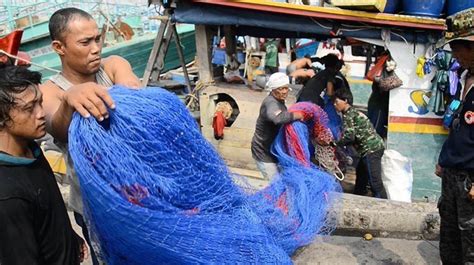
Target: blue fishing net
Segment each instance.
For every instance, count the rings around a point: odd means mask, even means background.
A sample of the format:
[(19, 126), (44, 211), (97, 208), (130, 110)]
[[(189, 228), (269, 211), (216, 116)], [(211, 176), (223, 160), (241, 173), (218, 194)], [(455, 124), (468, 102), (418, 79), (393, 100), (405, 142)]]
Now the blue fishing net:
[(332, 132), (333, 136), (336, 141), (341, 137), (342, 133), (341, 126), (342, 128), (342, 118), (338, 115), (336, 110), (329, 96), (325, 95), (324, 98), (324, 110), (326, 113), (328, 117), (328, 126)]
[(91, 222), (91, 228), (100, 244), (102, 254), (108, 264), (234, 264), (238, 263), (263, 264), (270, 263), (291, 264), (290, 256), (296, 248), (308, 244), (318, 234), (324, 234), (332, 229), (327, 213), (332, 201), (329, 192), (336, 190), (334, 180), (316, 175), (314, 170), (296, 165), (285, 167), (275, 181), (264, 190), (251, 192), (236, 185), (230, 172), (211, 144), (203, 138), (196, 123), (185, 107), (176, 96), (160, 88), (133, 90), (116, 86), (109, 90), (117, 107), (110, 112), (109, 124), (99, 123), (94, 119), (85, 119), (75, 114), (69, 130), (69, 148), (81, 185), (86, 214)]

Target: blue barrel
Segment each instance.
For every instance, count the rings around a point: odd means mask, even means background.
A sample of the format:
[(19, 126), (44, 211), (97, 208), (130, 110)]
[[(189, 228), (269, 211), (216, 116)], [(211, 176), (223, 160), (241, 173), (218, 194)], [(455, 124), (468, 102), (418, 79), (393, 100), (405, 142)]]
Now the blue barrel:
[(419, 16), (436, 17), (440, 17), (444, 7), (446, 0), (403, 0), (403, 13), (405, 14)]
[(385, 7), (383, 11), (385, 13), (389, 13), (393, 14), (398, 13), (400, 4), (400, 0), (387, 0), (386, 6)]
[(474, 7), (474, 0), (448, 0), (447, 3), (447, 9), (448, 15), (451, 15), (460, 11)]

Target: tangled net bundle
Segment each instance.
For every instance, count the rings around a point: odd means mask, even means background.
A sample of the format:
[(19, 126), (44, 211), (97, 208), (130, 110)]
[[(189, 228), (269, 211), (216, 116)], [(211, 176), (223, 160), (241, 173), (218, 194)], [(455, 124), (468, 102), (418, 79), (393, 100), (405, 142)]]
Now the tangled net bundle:
[(332, 191), (338, 191), (339, 187), (334, 178), (312, 166), (302, 166), (284, 149), (283, 132), (279, 134), (274, 150), (282, 164), (281, 174), (266, 189), (251, 193), (235, 184), (227, 167), (210, 143), (203, 138), (196, 123), (185, 107), (176, 96), (160, 88), (151, 88), (136, 90), (115, 86), (109, 91), (118, 107), (110, 113), (109, 124), (99, 123), (94, 119), (85, 119), (75, 114), (69, 130), (69, 148), (81, 185), (86, 214), (91, 222), (91, 228), (100, 245), (102, 254), (108, 264), (223, 264), (248, 263), (255, 264), (268, 263), (291, 264), (290, 255), (299, 247), (310, 243), (316, 235), (330, 233), (334, 224), (327, 213), (335, 196), (330, 195)]

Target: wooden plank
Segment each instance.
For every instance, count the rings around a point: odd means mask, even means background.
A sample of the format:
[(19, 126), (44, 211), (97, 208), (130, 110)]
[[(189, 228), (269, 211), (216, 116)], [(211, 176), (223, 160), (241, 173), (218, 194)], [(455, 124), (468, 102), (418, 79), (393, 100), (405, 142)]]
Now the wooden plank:
[(156, 37), (154, 43), (153, 47), (148, 60), (142, 80), (142, 83), (143, 87), (147, 87), (152, 72), (155, 65), (155, 62), (159, 52), (165, 32), (168, 21), (162, 21)]
[(199, 78), (201, 82), (205, 83), (209, 83), (213, 81), (212, 67), (211, 60), (211, 35), (208, 26), (202, 25), (195, 25), (196, 43), (196, 52), (198, 59)]
[(158, 53), (154, 63), (150, 77), (150, 82), (158, 81), (162, 70), (164, 69), (165, 62), (165, 58), (172, 38), (173, 38), (175, 32), (172, 28), (172, 24), (171, 20), (168, 20), (166, 24), (164, 36), (161, 41), (161, 45), (158, 51)]
[(263, 180), (264, 178), (260, 172), (256, 170), (244, 169), (243, 168), (229, 167), (230, 171), (235, 174), (237, 174), (243, 176), (259, 179)]
[(252, 170), (258, 170), (256, 166), (256, 165), (255, 161), (240, 161), (230, 160), (224, 159), (227, 165), (230, 167), (242, 168)]
[(233, 148), (231, 147), (246, 149), (251, 149), (251, 141), (247, 142), (243, 141), (235, 141), (225, 140), (221, 140), (216, 144), (217, 148), (226, 147), (228, 147)]
[(176, 28), (176, 24), (172, 22), (171, 26), (174, 34), (173, 34), (176, 46), (176, 48), (180, 62), (187, 87), (187, 89), (186, 93), (191, 93), (192, 89), (187, 69), (185, 59), (182, 48), (179, 35)]
[(226, 127), (224, 130), (224, 140), (215, 140), (214, 138), (214, 134), (212, 126), (201, 127), (201, 131), (205, 138), (215, 145), (216, 145), (220, 142), (225, 142), (229, 141), (240, 142), (241, 147), (242, 146), (250, 146), (251, 141), (253, 137), (254, 131), (254, 130), (243, 129), (241, 128)]
[(234, 166), (242, 168), (247, 168), (251, 167), (256, 164), (255, 163), (254, 159), (252, 157), (251, 150), (248, 148), (229, 147), (227, 146), (220, 146), (215, 148), (217, 149), (217, 150), (221, 156), (223, 158), (227, 161), (232, 161), (234, 164)]
[[(211, 126), (213, 117), (215, 110), (215, 104), (214, 100), (217, 94), (226, 94), (235, 100), (240, 112), (232, 127), (235, 128), (242, 128), (254, 131), (257, 118), (259, 109), (264, 98), (268, 96), (269, 91), (256, 91), (248, 89), (245, 85), (232, 85), (221, 83), (216, 83), (218, 84), (209, 86), (203, 89), (200, 94), (200, 106), (202, 115), (201, 124), (204, 126)], [(289, 96), (286, 102), (288, 106), (296, 101), (295, 96)]]

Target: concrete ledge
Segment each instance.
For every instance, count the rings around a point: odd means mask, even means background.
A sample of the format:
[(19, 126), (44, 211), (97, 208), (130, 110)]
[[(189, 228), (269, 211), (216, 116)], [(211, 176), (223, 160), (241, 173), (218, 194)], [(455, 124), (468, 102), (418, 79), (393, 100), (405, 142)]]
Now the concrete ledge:
[(363, 264), (368, 265), (391, 264), (407, 264), (426, 265), (440, 264), (438, 242), (434, 241), (397, 239), (387, 238), (378, 238), (368, 241), (358, 237), (336, 236), (317, 238), (314, 243), (298, 250), (292, 258), (295, 265), (332, 265)]
[(335, 211), (330, 214), (335, 214), (337, 220), (337, 229), (334, 234), (358, 236), (368, 232), (379, 237), (384, 237), (410, 239), (418, 239), (435, 240), (439, 238), (439, 230), (440, 220), (437, 208), (435, 203), (409, 203), (385, 200), (348, 194), (343, 194), (336, 204)]

